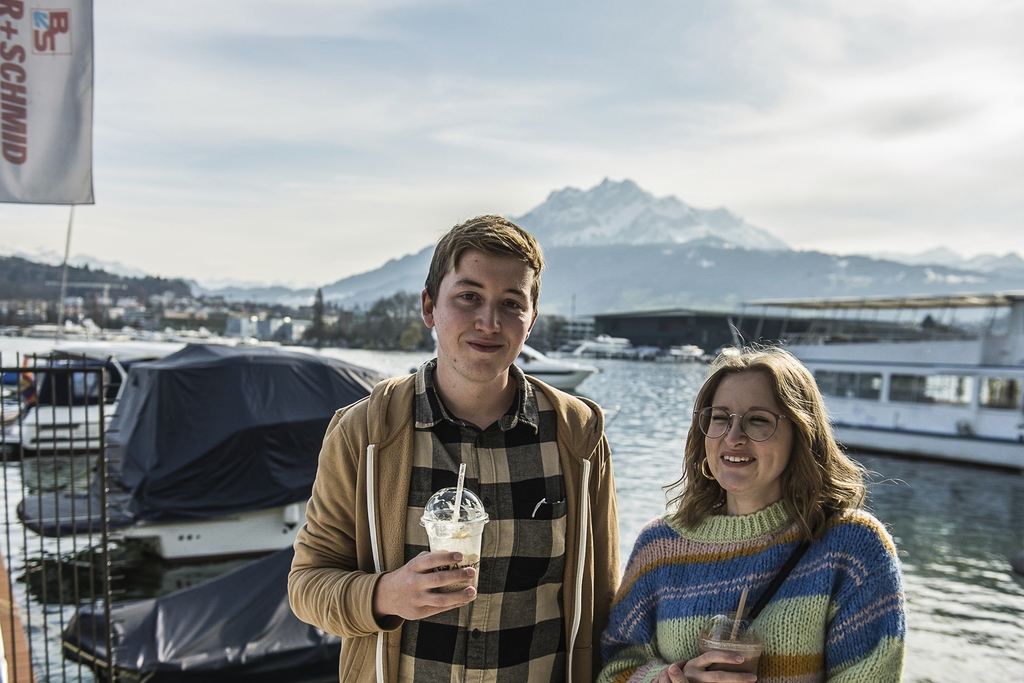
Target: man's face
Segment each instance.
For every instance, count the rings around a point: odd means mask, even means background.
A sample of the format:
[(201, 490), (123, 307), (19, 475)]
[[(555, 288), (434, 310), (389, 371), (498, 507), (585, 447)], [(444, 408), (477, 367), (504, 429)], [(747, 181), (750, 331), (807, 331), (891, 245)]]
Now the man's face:
[(422, 314), (425, 324), (436, 331), (438, 343), (438, 371), (449, 380), (474, 384), (488, 383), (503, 377), (520, 352), (537, 316), (531, 297), (535, 274), (527, 264), (513, 257), (492, 256), (470, 248), (462, 254), (455, 266), (442, 280), (438, 290), (437, 301), (432, 301), (426, 290), (422, 294)]

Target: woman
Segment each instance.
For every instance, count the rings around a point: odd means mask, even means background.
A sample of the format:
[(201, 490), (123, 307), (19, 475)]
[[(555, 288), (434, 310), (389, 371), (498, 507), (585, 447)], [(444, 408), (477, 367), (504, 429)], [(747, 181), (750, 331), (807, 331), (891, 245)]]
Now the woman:
[[(840, 452), (833, 436), (823, 401), (811, 374), (787, 351), (766, 347), (718, 357), (698, 395), (686, 447), (682, 491), (672, 502), (675, 509), (647, 526), (640, 534), (611, 611), (610, 624), (602, 640), (603, 669), (599, 683), (801, 681), (882, 683), (901, 680), (905, 619), (900, 570), (893, 541), (878, 520), (862, 509), (865, 492), (863, 468)], [(736, 613), (744, 587), (749, 589), (748, 607), (759, 598), (803, 539), (812, 543), (752, 625), (765, 642), (757, 674), (709, 670), (713, 664), (738, 664), (743, 658), (717, 650), (701, 654), (697, 641), (701, 626), (715, 614)]]

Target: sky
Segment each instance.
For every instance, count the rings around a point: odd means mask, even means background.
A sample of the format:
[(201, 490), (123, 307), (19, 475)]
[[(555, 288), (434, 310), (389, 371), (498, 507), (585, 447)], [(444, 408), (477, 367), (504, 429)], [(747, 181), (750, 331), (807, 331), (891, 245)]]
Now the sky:
[[(919, 252), (942, 246), (966, 256), (1024, 251), (1024, 0), (677, 0), (498, 2), (427, 0), (182, 0), (170, 3), (105, 0), (95, 3), (94, 205), (76, 207), (71, 250), (165, 277), (185, 277), (213, 285), (227, 280), (321, 286), (420, 250), (457, 222), (482, 213), (521, 216), (563, 187), (591, 188), (605, 178), (631, 179), (647, 191), (703, 208), (726, 207), (799, 249), (838, 253)], [(0, 252), (63, 253), (68, 207), (0, 204)]]

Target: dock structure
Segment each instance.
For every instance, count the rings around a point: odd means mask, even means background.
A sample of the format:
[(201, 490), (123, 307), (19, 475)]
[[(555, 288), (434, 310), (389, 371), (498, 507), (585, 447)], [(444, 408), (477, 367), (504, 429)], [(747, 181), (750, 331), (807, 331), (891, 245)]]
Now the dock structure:
[(0, 633), (2, 633), (2, 658), (0, 662), (4, 674), (0, 679), (4, 683), (37, 683), (32, 668), (28, 644), (20, 618), (20, 610), (12, 595), (11, 582), (3, 557), (0, 555)]

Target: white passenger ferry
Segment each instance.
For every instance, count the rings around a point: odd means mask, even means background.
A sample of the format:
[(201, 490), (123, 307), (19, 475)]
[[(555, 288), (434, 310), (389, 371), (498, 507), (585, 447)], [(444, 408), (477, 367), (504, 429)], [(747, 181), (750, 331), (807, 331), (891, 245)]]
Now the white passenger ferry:
[(780, 327), (759, 337), (776, 337), (812, 371), (826, 399), (839, 441), (854, 451), (877, 451), (1019, 469), (1024, 470), (1024, 414), (1021, 407), (1024, 382), (1024, 292), (978, 295), (926, 296), (899, 298), (766, 301), (747, 303), (748, 320), (751, 307), (763, 307), (762, 312), (787, 310)]

